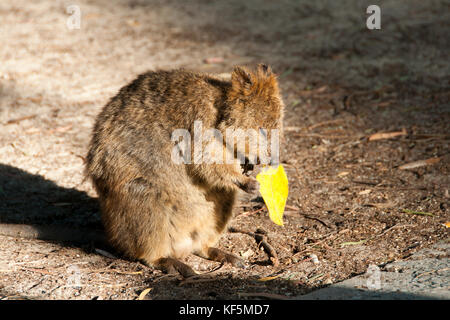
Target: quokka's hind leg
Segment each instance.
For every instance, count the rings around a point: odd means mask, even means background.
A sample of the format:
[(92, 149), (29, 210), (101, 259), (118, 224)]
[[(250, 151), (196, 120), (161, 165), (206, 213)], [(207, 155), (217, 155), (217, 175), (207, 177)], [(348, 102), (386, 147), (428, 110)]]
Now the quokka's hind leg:
[(152, 263), (151, 265), (164, 272), (170, 274), (179, 274), (185, 278), (188, 278), (197, 275), (197, 274), (190, 266), (175, 258), (168, 257), (166, 258), (161, 258)]
[(200, 252), (196, 252), (195, 254), (203, 258), (218, 262), (225, 263), (229, 263), (233, 265), (234, 267), (245, 268), (245, 264), (243, 260), (235, 255), (226, 252), (217, 248), (211, 247), (209, 247), (204, 250)]

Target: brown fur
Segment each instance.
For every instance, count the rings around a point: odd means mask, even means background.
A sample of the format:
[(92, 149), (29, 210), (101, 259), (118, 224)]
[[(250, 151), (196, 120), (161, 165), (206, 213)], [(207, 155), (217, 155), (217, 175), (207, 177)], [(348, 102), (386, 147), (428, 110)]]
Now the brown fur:
[(194, 120), (202, 120), (203, 129), (217, 128), (225, 135), (226, 128), (282, 128), (283, 105), (275, 76), (268, 67), (260, 64), (254, 72), (242, 67), (235, 67), (230, 81), (224, 81), (209, 75), (182, 70), (147, 72), (120, 90), (118, 94), (109, 101), (97, 118), (88, 154), (87, 173), (91, 178), (98, 192), (105, 229), (111, 243), (127, 255), (166, 270), (175, 269), (181, 273), (190, 274), (179, 270), (182, 263), (177, 260), (192, 252), (210, 259), (238, 263), (238, 258), (213, 248), (230, 220), (238, 189), (253, 193), (258, 187), (256, 180), (243, 174), (239, 164), (175, 164), (171, 159), (171, 153), (174, 143), (171, 139), (172, 130), (183, 128), (193, 132)]

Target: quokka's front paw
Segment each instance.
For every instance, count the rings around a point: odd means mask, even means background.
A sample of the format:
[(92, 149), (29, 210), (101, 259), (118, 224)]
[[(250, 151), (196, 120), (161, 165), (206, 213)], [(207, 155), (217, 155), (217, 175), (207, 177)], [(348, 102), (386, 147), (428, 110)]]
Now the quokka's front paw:
[(259, 193), (260, 186), (259, 182), (254, 178), (253, 177), (249, 177), (244, 183), (239, 185), (240, 188), (244, 191), (250, 194), (256, 194), (258, 191)]

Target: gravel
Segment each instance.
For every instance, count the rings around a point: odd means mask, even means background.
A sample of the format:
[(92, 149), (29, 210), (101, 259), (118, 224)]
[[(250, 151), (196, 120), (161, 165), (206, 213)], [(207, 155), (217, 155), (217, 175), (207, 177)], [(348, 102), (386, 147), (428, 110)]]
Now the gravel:
[(301, 300), (421, 300), (446, 300), (450, 299), (450, 263), (449, 255), (450, 251), (450, 241), (446, 240), (431, 247), (417, 252), (411, 256), (406, 260), (390, 263), (380, 268), (374, 265), (369, 266), (365, 273), (325, 288), (314, 291), (308, 294), (296, 297)]

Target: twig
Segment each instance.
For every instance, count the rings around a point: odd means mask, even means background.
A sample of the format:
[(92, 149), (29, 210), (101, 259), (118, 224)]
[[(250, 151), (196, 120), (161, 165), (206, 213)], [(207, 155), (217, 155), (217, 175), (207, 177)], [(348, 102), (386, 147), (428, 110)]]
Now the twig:
[(229, 231), (229, 232), (236, 233), (241, 233), (246, 234), (252, 237), (257, 241), (258, 245), (260, 245), (268, 255), (272, 265), (276, 266), (280, 263), (279, 262), (276, 251), (273, 248), (266, 240), (265, 236), (263, 234), (250, 232), (248, 231), (241, 230), (231, 227), (230, 226)]
[(323, 273), (319, 273), (321, 274), (318, 274), (312, 277), (307, 279), (307, 281), (311, 281), (316, 280), (324, 276), (325, 274)]
[(244, 212), (240, 215), (243, 216), (247, 216), (255, 214), (265, 209), (265, 207), (263, 207), (252, 211), (246, 212)]
[(402, 224), (400, 225), (395, 225), (387, 229), (380, 234), (375, 236), (376, 237), (382, 236), (383, 235), (392, 230), (396, 228), (411, 226), (414, 226), (414, 224)]
[(305, 214), (301, 214), (300, 212), (300, 216), (301, 215), (308, 219), (314, 220), (322, 224), (323, 225), (328, 228), (332, 228), (329, 225), (320, 219), (316, 217), (309, 215)]
[(270, 260), (274, 266), (280, 265), (279, 264), (279, 262), (276, 251), (273, 248), (270, 244), (266, 241), (265, 236), (257, 234), (255, 236), (256, 241), (259, 242), (259, 245), (262, 246), (265, 251), (268, 255)]
[(428, 212), (414, 211), (406, 209), (401, 210), (405, 213), (417, 215), (423, 215), (430, 216), (434, 216), (433, 214)]
[[(300, 208), (288, 205), (286, 205), (285, 208), (293, 210), (292, 213), (297, 213), (300, 215), (305, 217), (305, 218), (314, 220), (319, 222), (323, 225), (328, 228), (330, 228), (330, 226), (326, 223), (318, 218), (310, 215), (304, 214), (300, 212)], [(285, 215), (287, 212), (286, 210)]]
[(88, 285), (93, 285), (102, 287), (111, 288), (126, 286), (128, 283), (111, 284), (107, 284), (99, 282), (91, 284)]
[(327, 139), (351, 139), (360, 138), (360, 136), (352, 136), (334, 135), (326, 135), (313, 133), (305, 134), (299, 133), (295, 133), (295, 136), (307, 137), (311, 137)]
[(431, 165), (438, 163), (441, 159), (440, 157), (437, 157), (433, 158), (428, 158), (430, 159), (416, 161), (405, 164), (398, 167), (401, 171), (402, 170), (412, 169), (424, 166)]
[(375, 186), (379, 185), (381, 182), (376, 181), (362, 180), (352, 180), (353, 183), (368, 185)]
[(344, 246), (353, 245), (360, 245), (365, 243), (371, 239), (372, 238), (366, 238), (368, 239), (364, 239), (359, 241), (352, 242), (354, 241), (346, 242), (344, 242), (340, 244), (340, 247), (343, 248)]
[(339, 123), (344, 121), (344, 119), (334, 119), (336, 120), (332, 120), (320, 122), (311, 126), (306, 129), (308, 130), (312, 130), (319, 127), (331, 124)]
[(304, 127), (292, 126), (288, 126), (283, 128), (284, 132), (295, 132), (305, 130), (305, 128)]
[(25, 267), (20, 268), (24, 271), (28, 271), (44, 274), (49, 275), (53, 274), (47, 270), (43, 269), (33, 268)]
[(14, 119), (12, 119), (6, 122), (6, 125), (13, 124), (20, 122), (24, 120), (32, 119), (36, 117), (37, 115), (38, 114), (34, 114), (32, 115), (26, 116)]
[[(293, 256), (294, 257), (295, 257), (309, 250), (311, 250), (311, 246), (312, 247), (322, 244), (326, 241), (331, 239), (335, 236), (340, 235), (349, 231), (351, 231), (348, 229), (344, 229), (340, 231), (334, 231), (326, 235), (320, 240), (310, 245), (306, 248), (305, 249), (295, 253)], [(302, 260), (302, 262), (303, 262), (308, 260)]]
[(405, 128), (403, 128), (402, 131), (391, 132), (379, 133), (372, 134), (368, 139), (369, 141), (373, 141), (385, 139), (390, 139), (395, 137), (407, 135), (407, 132)]
[(377, 235), (375, 235), (366, 239), (354, 242), (345, 242), (340, 244), (341, 248), (348, 245), (357, 245), (364, 244), (369, 241), (374, 239), (375, 238), (379, 237), (396, 228), (404, 227), (408, 226), (412, 226), (414, 224), (403, 224), (401, 225), (396, 225), (387, 229), (381, 233)]

